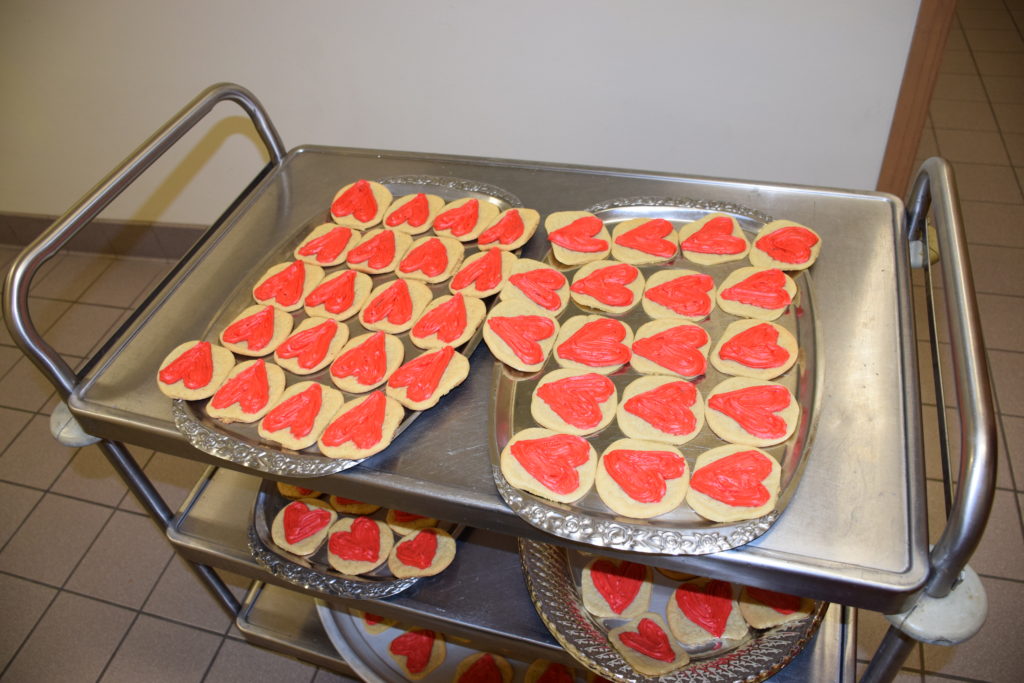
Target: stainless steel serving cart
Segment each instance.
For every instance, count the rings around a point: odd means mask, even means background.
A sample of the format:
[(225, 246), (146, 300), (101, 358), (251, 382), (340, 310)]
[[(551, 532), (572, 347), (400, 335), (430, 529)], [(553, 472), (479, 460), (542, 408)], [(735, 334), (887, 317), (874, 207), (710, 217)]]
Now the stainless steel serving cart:
[[(971, 626), (952, 634), (933, 629), (921, 612), (943, 611), (953, 595), (980, 589), (962, 574), (987, 522), (995, 481), (995, 427), (989, 379), (952, 173), (940, 158), (926, 161), (906, 204), (886, 194), (515, 161), (303, 145), (287, 151), (259, 102), (244, 88), (224, 83), (205, 90), (17, 258), (6, 279), (4, 316), (16, 342), (54, 385), (82, 431), (96, 437), (117, 472), (252, 640), (352, 675), (352, 671), (326, 641), (309, 596), (282, 571), (255, 561), (248, 545), (253, 500), (262, 478), (275, 479), (468, 525), (456, 573), (443, 575), (423, 589), (386, 599), (327, 598), (332, 605), (351, 605), (462, 637), (493, 651), (572, 662), (543, 626), (525, 590), (515, 537), (585, 550), (589, 547), (547, 534), (511, 512), (495, 489), (489, 454), (493, 377), (486, 347), (475, 350), (470, 378), (437, 409), (421, 415), (386, 452), (342, 474), (302, 478), (210, 455), (190, 446), (172, 421), (171, 402), (159, 392), (152, 377), (173, 341), (201, 337), (227, 297), (263, 258), (268, 245), (277, 245), (318, 211), (339, 186), (359, 177), (428, 176), (463, 178), (503, 188), (543, 214), (630, 196), (688, 198), (745, 206), (814, 226), (828, 246), (813, 270), (818, 359), (825, 372), (817, 400), (812, 451), (787, 510), (768, 533), (739, 548), (706, 555), (644, 555), (648, 564), (784, 591), (833, 603), (815, 640), (778, 676), (779, 680), (853, 680), (855, 673), (855, 607), (897, 616), (864, 678), (890, 680), (917, 639), (950, 643), (970, 636)], [(76, 373), (37, 332), (28, 313), (28, 290), (36, 271), (214, 106), (229, 99), (248, 113), (267, 148), (271, 161), (93, 358)], [(945, 469), (949, 503), (947, 527), (932, 549), (927, 541), (921, 414), (911, 284), (911, 267), (924, 268), (930, 296), (945, 296), (953, 373), (935, 382), (954, 391), (960, 425), (958, 478)], [(123, 441), (212, 465), (177, 515), (172, 513), (124, 447)], [(257, 580), (241, 606), (209, 567), (228, 568)], [(494, 582), (508, 589), (500, 612), (487, 599)], [(939, 286), (931, 287), (929, 240), (937, 253)], [(537, 238), (525, 248), (535, 258), (546, 249)], [(937, 340), (935, 316), (930, 314), (933, 348)]]

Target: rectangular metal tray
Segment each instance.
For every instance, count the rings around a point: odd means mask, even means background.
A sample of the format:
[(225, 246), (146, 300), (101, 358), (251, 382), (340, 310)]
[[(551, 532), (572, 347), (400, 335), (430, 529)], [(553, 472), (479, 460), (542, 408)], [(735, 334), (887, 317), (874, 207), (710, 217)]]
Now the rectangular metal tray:
[[(68, 403), (88, 432), (207, 462), (214, 461), (187, 445), (171, 423), (170, 402), (157, 390), (153, 376), (171, 340), (199, 337), (223, 305), (223, 300), (263, 257), (268, 245), (279, 244), (322, 206), (340, 186), (356, 178), (416, 174), (466, 178), (502, 187), (542, 213), (583, 208), (611, 199), (638, 196), (689, 198), (735, 203), (815, 227), (826, 245), (814, 271), (824, 381), (814, 446), (799, 487), (782, 518), (771, 531), (747, 546), (706, 557), (650, 557), (650, 563), (882, 611), (895, 611), (923, 584), (927, 571), (920, 418), (902, 202), (890, 195), (509, 161), (336, 148), (304, 147), (293, 150), (226, 218), (113, 344), (91, 366)], [(416, 421), (386, 452), (344, 474), (303, 481), (304, 486), (510, 534), (557, 542), (513, 515), (498, 496), (491, 476), (487, 435), (492, 387), (490, 373), (477, 371), (438, 408)], [(547, 248), (542, 237), (529, 243), (523, 256), (538, 258)], [(480, 347), (472, 358), (473, 367), (485, 367), (490, 354)]]

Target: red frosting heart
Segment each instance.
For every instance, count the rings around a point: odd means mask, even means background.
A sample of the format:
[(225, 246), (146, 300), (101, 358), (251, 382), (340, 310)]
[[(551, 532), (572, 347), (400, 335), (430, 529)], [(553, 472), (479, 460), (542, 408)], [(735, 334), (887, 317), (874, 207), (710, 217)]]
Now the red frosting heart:
[(460, 237), (471, 233), (478, 223), (479, 217), (479, 200), (472, 199), (460, 206), (448, 210), (436, 216), (433, 226), (435, 231), (449, 231), (454, 237)]
[(614, 241), (618, 245), (639, 251), (662, 258), (668, 259), (675, 255), (677, 247), (673, 242), (663, 238), (673, 232), (673, 225), (665, 219), (658, 218), (643, 223), (634, 228), (619, 235)]
[(413, 674), (423, 671), (429, 662), (435, 639), (435, 632), (423, 629), (425, 630), (413, 630), (395, 638), (389, 645), (389, 651), (396, 656), (406, 656), (406, 661), (405, 667)]
[(778, 344), (779, 332), (775, 327), (768, 323), (762, 323), (750, 327), (735, 335), (724, 343), (719, 352), (722, 359), (737, 362), (749, 368), (760, 369), (776, 368), (781, 366), (789, 360), (790, 352)]
[(456, 293), (447, 301), (427, 311), (414, 325), (410, 333), (421, 339), (436, 335), (436, 339), (446, 344), (454, 342), (463, 334), (467, 326), (467, 311), (465, 301), (461, 293)]
[(341, 414), (328, 425), (321, 438), (325, 446), (336, 447), (351, 441), (358, 449), (368, 449), (379, 443), (382, 437), (384, 419), (386, 411), (386, 397), (381, 391), (373, 391), (361, 403)]
[(331, 514), (328, 510), (315, 506), (308, 505), (300, 501), (294, 501), (286, 506), (284, 510), (283, 525), (285, 540), (290, 544), (295, 544), (312, 536), (327, 526), (331, 521)]
[(758, 507), (770, 501), (771, 495), (762, 482), (772, 472), (772, 464), (765, 455), (752, 450), (739, 452), (719, 459), (696, 469), (691, 478), (690, 486), (695, 490), (728, 505), (739, 507)]
[(801, 600), (799, 597), (769, 590), (748, 586), (746, 590), (749, 595), (762, 604), (771, 608), (781, 614), (787, 615), (795, 612), (800, 609)]
[(783, 437), (787, 431), (787, 422), (776, 413), (790, 406), (792, 399), (790, 392), (784, 386), (773, 384), (764, 384), (716, 394), (709, 398), (708, 407), (724, 414), (736, 421), (740, 427), (753, 436), (763, 439), (774, 439)]
[(258, 301), (263, 302), (273, 300), (283, 306), (291, 306), (297, 303), (301, 297), (305, 281), (305, 265), (302, 261), (296, 260), (280, 271), (262, 281), (254, 290), (254, 296)]
[(399, 271), (406, 274), (420, 271), (429, 278), (433, 278), (445, 272), (449, 265), (448, 254), (444, 244), (439, 238), (434, 237), (428, 239), (410, 250), (403, 258), (398, 267)]
[(602, 406), (615, 392), (614, 384), (605, 376), (594, 373), (571, 376), (542, 384), (536, 390), (536, 394), (563, 420), (569, 424), (580, 429), (595, 429), (602, 419)]
[(560, 495), (567, 495), (577, 490), (580, 485), (578, 469), (590, 460), (590, 447), (588, 442), (580, 437), (564, 434), (555, 434), (551, 436), (534, 439), (522, 439), (512, 444), (510, 450), (512, 455), (521, 466), (544, 487)]
[(785, 290), (786, 276), (780, 269), (766, 269), (757, 271), (740, 282), (720, 292), (720, 296), (724, 299), (733, 301), (766, 309), (773, 309), (782, 308), (791, 303), (790, 294)]
[(585, 253), (595, 253), (604, 251), (609, 248), (608, 242), (594, 237), (604, 229), (603, 221), (593, 216), (583, 216), (563, 227), (551, 232), (548, 237), (550, 242), (568, 250)]
[(712, 278), (705, 274), (693, 274), (678, 277), (645, 290), (644, 296), (655, 303), (668, 308), (679, 315), (695, 318), (707, 316), (711, 310), (712, 301), (708, 293), (713, 289), (714, 285)]
[(696, 388), (686, 381), (678, 381), (664, 384), (654, 389), (636, 395), (624, 402), (625, 411), (638, 417), (665, 433), (679, 436), (693, 432), (696, 427), (696, 418), (691, 408), (696, 401)]
[(504, 678), (493, 657), (490, 653), (484, 653), (481, 657), (476, 660), (470, 667), (465, 670), (461, 676), (457, 679), (457, 683), (503, 683)]
[(538, 342), (551, 338), (555, 333), (555, 324), (551, 319), (544, 316), (525, 315), (509, 317), (496, 316), (488, 318), (487, 325), (513, 352), (524, 363), (530, 365), (536, 365), (543, 362), (545, 355), (541, 346)]
[(505, 245), (511, 244), (521, 237), (526, 227), (518, 210), (514, 209), (507, 212), (504, 217), (481, 233), (478, 239), (478, 244), (482, 246), (496, 242)]
[(732, 610), (732, 587), (728, 582), (717, 580), (710, 580), (702, 586), (694, 583), (685, 583), (679, 586), (674, 593), (676, 604), (688, 619), (715, 637), (721, 637), (725, 630), (727, 622)]
[(556, 311), (561, 307), (562, 300), (557, 292), (566, 284), (566, 277), (554, 269), (546, 268), (538, 268), (515, 274), (509, 277), (509, 283), (520, 289), (527, 298), (547, 310)]
[(638, 632), (623, 632), (618, 636), (622, 643), (636, 651), (652, 659), (665, 662), (671, 662), (675, 660), (675, 654), (671, 647), (667, 634), (657, 623), (645, 617), (638, 622)]
[(629, 264), (621, 263), (597, 269), (588, 275), (574, 282), (570, 289), (575, 293), (591, 297), (608, 306), (622, 307), (631, 305), (634, 300), (634, 294), (627, 286), (636, 280), (640, 270)]
[(365, 262), (370, 269), (378, 270), (389, 268), (396, 256), (396, 241), (395, 232), (390, 230), (384, 230), (361, 242), (349, 252), (346, 259), (349, 264), (359, 264)]
[(388, 386), (395, 389), (407, 387), (406, 396), (412, 401), (418, 402), (427, 400), (434, 394), (455, 353), (454, 348), (446, 345), (437, 351), (423, 354), (401, 366), (391, 377), (388, 382)]
[(165, 384), (173, 384), (181, 380), (186, 388), (193, 390), (206, 386), (211, 381), (213, 370), (212, 348), (210, 342), (200, 341), (182, 353), (175, 359), (162, 368), (159, 373), (159, 380)]
[(603, 455), (603, 465), (611, 477), (631, 499), (641, 503), (657, 503), (663, 499), (667, 491), (666, 480), (682, 477), (686, 472), (686, 460), (671, 451), (650, 451), (626, 449), (617, 449)]
[(277, 349), (275, 353), (281, 359), (297, 358), (299, 367), (308, 370), (325, 360), (331, 344), (338, 331), (338, 322), (334, 320), (327, 320), (320, 324), (296, 333), (287, 338)]
[(268, 305), (255, 313), (232, 323), (223, 331), (222, 338), (225, 343), (237, 344), (245, 342), (249, 351), (260, 351), (269, 343), (273, 336), (275, 324), (274, 308)]
[(347, 350), (332, 363), (330, 370), (331, 375), (340, 379), (348, 377), (355, 377), (358, 382), (365, 386), (375, 385), (385, 378), (387, 367), (387, 358), (384, 332), (377, 332), (360, 344)]
[(370, 185), (366, 180), (360, 179), (353, 184), (332, 202), (331, 211), (332, 216), (339, 218), (351, 215), (357, 220), (364, 223), (371, 221), (377, 213), (378, 205)]
[(481, 256), (464, 265), (452, 279), (451, 290), (461, 290), (473, 285), (478, 292), (483, 292), (491, 290), (499, 286), (502, 280), (502, 250), (492, 249), (487, 251)]
[(315, 256), (317, 261), (322, 264), (335, 261), (348, 245), (353, 233), (352, 229), (342, 226), (338, 226), (325, 233), (307, 242), (300, 247), (298, 253), (303, 256)]
[(337, 314), (347, 310), (351, 307), (354, 301), (356, 271), (344, 270), (337, 277), (327, 278), (311, 291), (304, 301), (305, 305), (311, 307), (322, 305), (331, 313)]
[(700, 350), (709, 340), (707, 333), (697, 325), (682, 324), (635, 341), (632, 346), (632, 352), (665, 368), (686, 377), (696, 377), (704, 374), (706, 367), (706, 358)]
[[(560, 663), (552, 662), (545, 669), (536, 680), (536, 683), (574, 683), (574, 678), (572, 674), (566, 666)], [(600, 678), (595, 676), (595, 681)]]
[(211, 400), (211, 406), (216, 409), (225, 409), (237, 402), (243, 412), (251, 415), (257, 413), (265, 407), (269, 401), (269, 382), (265, 363), (261, 358), (242, 371), (237, 373), (218, 389)]
[(331, 534), (329, 541), (329, 551), (336, 556), (346, 561), (361, 562), (376, 562), (380, 553), (380, 529), (377, 523), (367, 517), (358, 517), (353, 520), (349, 531), (339, 531)]
[(436, 554), (438, 545), (436, 532), (432, 529), (424, 529), (414, 534), (411, 538), (399, 543), (395, 551), (397, 559), (404, 564), (422, 569), (426, 569), (432, 564)]
[(426, 221), (429, 216), (429, 203), (424, 193), (419, 193), (395, 210), (391, 212), (385, 220), (385, 224), (389, 227), (395, 227), (406, 223), (410, 226), (416, 228), (421, 227)]
[(603, 559), (598, 559), (591, 565), (590, 576), (595, 588), (615, 614), (621, 614), (636, 598), (640, 591), (646, 572), (643, 565), (624, 560), (618, 563)]
[(292, 436), (300, 439), (310, 434), (322, 406), (322, 394), (321, 385), (314, 383), (304, 390), (277, 405), (263, 418), (262, 424), (269, 432), (277, 432), (289, 427)]
[(697, 232), (681, 242), (681, 250), (704, 254), (727, 255), (742, 253), (748, 244), (742, 237), (733, 236), (733, 222), (730, 217), (720, 216), (707, 221)]
[(408, 322), (412, 316), (412, 301), (408, 284), (405, 280), (397, 279), (364, 306), (361, 317), (364, 322), (372, 324), (386, 319), (391, 325), (403, 325)]
[(794, 264), (803, 264), (811, 258), (811, 248), (819, 242), (818, 236), (811, 231), (801, 226), (788, 226), (773, 231), (757, 240), (755, 246), (763, 251), (776, 261)]
[(609, 318), (600, 318), (586, 323), (567, 339), (558, 346), (556, 352), (561, 358), (592, 367), (605, 367), (615, 365), (623, 365), (629, 361), (632, 355), (629, 347), (621, 343), (626, 336), (626, 329), (623, 323)]

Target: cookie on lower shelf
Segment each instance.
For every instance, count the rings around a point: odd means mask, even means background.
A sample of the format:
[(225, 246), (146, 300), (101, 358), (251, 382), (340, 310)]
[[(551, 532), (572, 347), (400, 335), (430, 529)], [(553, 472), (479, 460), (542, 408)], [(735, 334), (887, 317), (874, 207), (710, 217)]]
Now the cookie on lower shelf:
[(454, 683), (510, 683), (513, 677), (513, 671), (511, 666), (505, 658), (490, 653), (480, 652), (468, 656), (459, 663), (452, 679)]
[(227, 377), (235, 363), (233, 354), (229, 350), (206, 341), (197, 340), (183, 343), (174, 348), (164, 359), (157, 374), (158, 387), (163, 394), (171, 398), (186, 400), (199, 400), (211, 397)]
[(699, 578), (679, 584), (669, 599), (667, 607), (668, 624), (673, 635), (686, 647), (701, 649), (720, 640), (741, 640), (749, 631), (737, 601), (738, 587), (729, 582), (713, 579)]
[(328, 531), (328, 560), (332, 568), (340, 573), (348, 575), (357, 575), (371, 572), (385, 562), (394, 545), (393, 533), (384, 523), (365, 516), (340, 518)]
[(398, 579), (417, 577), (434, 576), (448, 567), (454, 559), (456, 550), (455, 540), (444, 529), (429, 527), (411, 533), (400, 539), (394, 546), (388, 558), (388, 567), (393, 575)]
[(321, 493), (312, 489), (278, 481), (275, 485), (281, 496), (291, 499), (308, 498), (315, 498), (320, 497)]
[(574, 683), (576, 679), (573, 670), (559, 662), (554, 662), (543, 659), (535, 659), (528, 667), (524, 676), (524, 683)]
[(359, 621), (366, 632), (371, 635), (378, 635), (386, 631), (397, 624), (397, 620), (386, 618), (372, 613), (363, 611), (355, 608), (349, 608), (350, 613)]
[(739, 601), (740, 610), (748, 623), (755, 629), (765, 629), (808, 617), (814, 609), (814, 602), (810, 599), (760, 588), (744, 586), (740, 592)]
[(628, 624), (609, 630), (608, 637), (612, 645), (637, 672), (649, 676), (659, 676), (680, 668), (690, 662), (687, 653), (670, 637), (662, 617), (652, 612), (647, 612), (633, 618)]
[(420, 680), (436, 669), (444, 662), (446, 655), (446, 650), (444, 638), (441, 634), (428, 629), (415, 628), (406, 631), (393, 639), (388, 647), (388, 652), (399, 668), (403, 675), (412, 680)]
[(394, 509), (388, 509), (385, 520), (391, 529), (399, 536), (404, 536), (424, 528), (433, 527), (438, 524), (438, 519)]
[(649, 610), (652, 587), (652, 571), (648, 566), (626, 560), (615, 560), (610, 558), (596, 557), (587, 563), (581, 572), (581, 593), (583, 605), (587, 611), (599, 618), (631, 618)]
[(328, 535), (329, 527), (337, 520), (337, 515), (324, 501), (314, 498), (304, 498), (293, 501), (282, 508), (274, 518), (271, 528), (271, 538), (278, 547), (295, 555), (306, 556), (313, 554), (320, 546)]
[(332, 508), (343, 514), (360, 516), (371, 515), (382, 507), (371, 503), (366, 503), (352, 499), (333, 495), (329, 495), (328, 502)]
[(597, 460), (596, 451), (586, 439), (578, 436), (557, 433), (544, 428), (527, 428), (514, 435), (505, 446), (500, 457), (500, 466), (502, 474), (511, 486), (549, 500), (564, 503), (574, 502), (584, 496), (593, 485)]
[(285, 388), (285, 375), (282, 369), (261, 359), (241, 362), (231, 370), (224, 382), (206, 404), (206, 412), (211, 417), (225, 423), (252, 423), (261, 419), (279, 399)]

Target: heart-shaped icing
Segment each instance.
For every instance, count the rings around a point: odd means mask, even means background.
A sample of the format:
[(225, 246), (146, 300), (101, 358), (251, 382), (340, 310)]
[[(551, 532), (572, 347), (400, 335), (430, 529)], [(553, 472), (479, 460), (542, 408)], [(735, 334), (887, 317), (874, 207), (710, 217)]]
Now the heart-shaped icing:
[(499, 221), (485, 230), (478, 238), (478, 244), (482, 246), (496, 242), (505, 245), (511, 244), (521, 237), (525, 229), (524, 223), (518, 210), (512, 209), (507, 212)]
[(530, 300), (549, 311), (557, 311), (562, 306), (562, 300), (557, 291), (566, 284), (566, 277), (554, 269), (546, 268), (537, 268), (510, 276), (509, 283), (519, 289)]
[(632, 649), (652, 659), (665, 662), (671, 662), (675, 660), (675, 654), (671, 647), (667, 634), (657, 623), (649, 619), (645, 618), (639, 621), (637, 632), (624, 631), (618, 636), (621, 642)]
[(479, 219), (479, 200), (472, 199), (460, 206), (448, 210), (438, 215), (435, 219), (433, 225), (435, 231), (449, 231), (452, 236), (459, 237), (471, 233), (476, 226)]
[(445, 272), (450, 264), (447, 250), (443, 242), (437, 236), (428, 239), (411, 249), (403, 258), (398, 267), (399, 271), (407, 274), (419, 271), (429, 278), (435, 277)]
[(357, 220), (364, 223), (371, 221), (377, 213), (378, 205), (370, 185), (365, 179), (359, 179), (333, 201), (331, 207), (331, 215), (338, 218), (351, 215)]
[(220, 336), (225, 343), (238, 344), (245, 342), (249, 351), (259, 351), (266, 347), (273, 336), (275, 324), (274, 307), (267, 305), (255, 313), (231, 323)]
[(740, 282), (720, 292), (720, 296), (724, 299), (765, 309), (776, 309), (786, 307), (791, 301), (791, 295), (785, 290), (786, 276), (780, 269), (765, 269), (754, 273)]
[(436, 335), (436, 339), (446, 344), (454, 342), (463, 334), (467, 326), (467, 311), (465, 301), (461, 293), (456, 293), (449, 300), (425, 312), (414, 325), (410, 333), (416, 337), (422, 339)]
[(412, 630), (394, 639), (389, 646), (389, 650), (393, 655), (406, 657), (405, 667), (413, 674), (423, 671), (429, 662), (435, 641), (435, 632), (428, 630)]
[(469, 667), (461, 674), (455, 683), (503, 683), (504, 679), (501, 671), (490, 653), (485, 653)]
[(298, 367), (308, 370), (320, 364), (326, 357), (331, 345), (339, 329), (337, 320), (325, 320), (324, 322), (296, 333), (287, 338), (276, 350), (276, 355), (282, 359), (288, 359), (297, 358)]
[[(573, 675), (565, 665), (557, 662), (550, 662), (547, 666), (536, 680), (536, 683), (574, 683), (575, 680)], [(601, 677), (595, 677), (595, 682)]]
[(599, 425), (603, 417), (602, 406), (616, 392), (613, 382), (605, 376), (594, 373), (571, 376), (541, 384), (536, 390), (537, 396), (564, 421), (579, 429), (593, 429)]
[(326, 279), (315, 287), (307, 296), (303, 303), (307, 306), (312, 307), (323, 305), (329, 313), (337, 314), (349, 309), (355, 301), (355, 287), (356, 271), (344, 270), (338, 276)]
[(343, 560), (354, 562), (376, 562), (380, 553), (381, 531), (377, 523), (367, 517), (358, 517), (353, 520), (349, 531), (338, 531), (331, 534), (328, 544), (331, 553)]
[(799, 597), (769, 590), (748, 586), (746, 589), (749, 596), (762, 604), (771, 608), (777, 612), (786, 615), (794, 613), (800, 609), (801, 601)]
[(332, 515), (329, 511), (319, 507), (309, 505), (300, 501), (295, 501), (285, 506), (283, 518), (283, 527), (285, 539), (289, 544), (295, 544), (312, 536), (330, 524)]
[(666, 480), (682, 477), (686, 472), (686, 460), (671, 451), (651, 451), (627, 449), (615, 449), (603, 455), (603, 464), (608, 473), (629, 497), (638, 502), (648, 504), (662, 501), (667, 491)]
[(320, 439), (326, 446), (335, 447), (347, 442), (352, 442), (358, 449), (368, 449), (379, 443), (382, 437), (384, 419), (386, 411), (386, 397), (381, 391), (375, 391), (367, 396), (361, 403), (341, 414), (328, 425)]
[(633, 396), (624, 402), (623, 406), (625, 411), (645, 421), (664, 433), (679, 436), (692, 433), (696, 427), (696, 418), (691, 408), (696, 403), (696, 388), (688, 382), (680, 381), (663, 384), (656, 388)]
[(232, 377), (220, 387), (211, 399), (211, 406), (216, 409), (223, 410), (237, 403), (243, 412), (249, 414), (256, 414), (265, 407), (269, 401), (269, 382), (265, 362), (261, 359), (254, 362), (248, 367)]
[(322, 392), (320, 384), (314, 383), (304, 390), (275, 406), (263, 419), (262, 424), (265, 429), (272, 433), (288, 428), (293, 437), (300, 439), (310, 434), (322, 406)]
[(411, 199), (390, 213), (385, 220), (385, 224), (389, 227), (396, 227), (400, 225), (407, 224), (414, 228), (421, 227), (426, 221), (429, 216), (429, 203), (424, 193), (418, 193)]
[(550, 338), (554, 335), (556, 330), (554, 322), (545, 316), (524, 315), (511, 317), (495, 316), (488, 318), (487, 325), (513, 352), (522, 362), (528, 365), (537, 365), (543, 362), (545, 355), (542, 347), (539, 342)]
[(605, 367), (615, 365), (623, 365), (631, 359), (631, 349), (621, 342), (626, 338), (626, 329), (623, 323), (609, 318), (601, 318), (586, 323), (567, 339), (558, 346), (556, 350), (558, 357), (592, 367)]
[(425, 516), (393, 509), (392, 514), (394, 521), (401, 523), (405, 523), (426, 518)]
[(794, 264), (802, 264), (810, 259), (813, 246), (819, 242), (818, 236), (810, 230), (800, 226), (786, 226), (770, 233), (760, 238), (755, 242), (755, 246), (763, 251), (776, 261)]
[(709, 340), (707, 333), (697, 325), (684, 325), (675, 326), (652, 335), (635, 341), (632, 346), (632, 352), (682, 376), (693, 377), (703, 375), (706, 369), (706, 358), (700, 350)]
[(354, 377), (357, 382), (365, 386), (373, 386), (384, 380), (387, 369), (387, 358), (384, 332), (376, 332), (360, 344), (349, 349), (339, 356), (332, 364), (330, 370), (331, 375), (340, 379)]
[(713, 289), (714, 285), (712, 278), (705, 274), (700, 273), (681, 276), (647, 289), (643, 296), (655, 303), (668, 308), (679, 315), (694, 318), (698, 318), (706, 316), (710, 313), (712, 302), (709, 292)]
[(346, 259), (349, 264), (355, 264), (366, 263), (368, 267), (375, 270), (386, 269), (394, 260), (396, 256), (396, 241), (395, 232), (390, 230), (384, 230), (360, 243), (349, 252)]
[(718, 580), (711, 580), (702, 585), (695, 583), (685, 583), (679, 586), (674, 593), (676, 604), (688, 619), (715, 637), (721, 637), (725, 630), (727, 622), (732, 610), (732, 587), (730, 583)]
[(785, 364), (790, 359), (790, 352), (778, 344), (779, 332), (774, 326), (768, 323), (762, 323), (753, 326), (733, 336), (722, 345), (719, 354), (722, 359), (736, 362), (750, 368), (759, 369), (777, 368)]
[(593, 253), (605, 251), (609, 248), (608, 242), (594, 237), (604, 229), (603, 221), (594, 216), (583, 216), (563, 227), (551, 232), (548, 237), (549, 241), (568, 250), (585, 253)]
[(646, 572), (643, 565), (625, 560), (617, 563), (604, 559), (598, 559), (591, 565), (590, 576), (595, 588), (615, 614), (620, 614), (633, 603), (640, 591)]
[(336, 261), (350, 241), (353, 233), (352, 229), (342, 226), (337, 226), (324, 234), (308, 241), (299, 248), (298, 253), (303, 256), (315, 256), (316, 260), (322, 264)]
[(620, 263), (614, 265), (598, 268), (586, 276), (575, 281), (570, 288), (572, 292), (593, 298), (605, 305), (619, 307), (632, 305), (634, 298), (634, 294), (627, 286), (636, 280), (640, 270), (630, 264)]
[(409, 400), (416, 402), (425, 401), (434, 394), (455, 353), (454, 348), (446, 345), (437, 351), (423, 354), (401, 366), (388, 380), (388, 386), (395, 389), (406, 387), (406, 395)]
[(681, 250), (704, 254), (727, 255), (742, 253), (748, 245), (744, 239), (733, 234), (733, 222), (731, 218), (723, 216), (719, 216), (708, 221), (696, 232), (681, 242)]
[(372, 324), (384, 320), (393, 325), (405, 325), (412, 316), (413, 306), (408, 284), (405, 280), (399, 279), (393, 282), (370, 301), (364, 307), (361, 317), (364, 322)]
[(302, 294), (305, 281), (305, 265), (301, 260), (296, 260), (280, 271), (262, 281), (254, 290), (254, 297), (261, 302), (273, 300), (283, 306), (292, 306), (298, 302)]
[(724, 414), (736, 421), (740, 427), (753, 436), (763, 439), (774, 439), (783, 437), (787, 432), (787, 422), (776, 414), (789, 406), (792, 401), (792, 395), (784, 386), (772, 384), (762, 384), (716, 394), (709, 398), (708, 407)]
[(424, 529), (414, 534), (411, 539), (405, 540), (399, 543), (395, 551), (397, 559), (404, 564), (421, 569), (426, 569), (433, 563), (437, 550), (438, 544), (436, 532), (432, 529)]
[(461, 290), (473, 285), (478, 292), (488, 291), (500, 286), (502, 279), (502, 251), (497, 249), (489, 249), (481, 256), (464, 265), (452, 279), (450, 287), (454, 290)]
[(210, 343), (205, 341), (200, 341), (182, 353), (176, 358), (161, 369), (158, 376), (160, 381), (169, 385), (181, 381), (187, 389), (195, 390), (206, 386), (212, 380), (213, 368), (212, 347)]
[(566, 434), (556, 434), (535, 439), (522, 439), (513, 443), (510, 449), (512, 455), (525, 470), (544, 487), (560, 495), (567, 495), (577, 490), (581, 484), (577, 469), (588, 463), (590, 456), (590, 447), (588, 442), (580, 437)]
[(664, 238), (673, 232), (673, 225), (665, 219), (657, 218), (646, 222), (619, 235), (613, 241), (618, 245), (646, 253), (656, 257), (668, 259), (675, 255), (677, 247), (673, 242)]
[(772, 465), (767, 456), (756, 451), (750, 450), (736, 453), (719, 459), (698, 468), (693, 473), (690, 484), (691, 488), (725, 504), (737, 507), (758, 507), (770, 501), (771, 494), (762, 482), (772, 472)]

